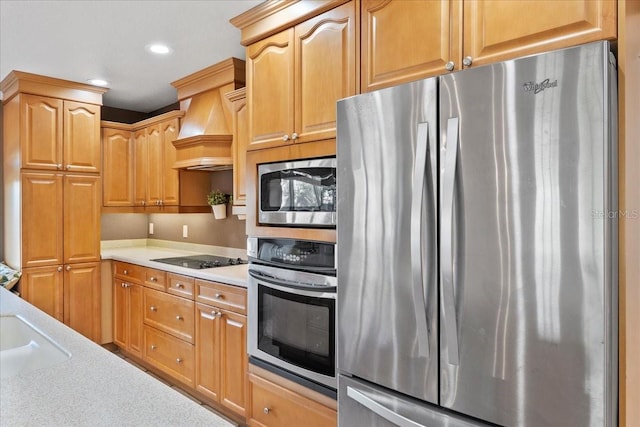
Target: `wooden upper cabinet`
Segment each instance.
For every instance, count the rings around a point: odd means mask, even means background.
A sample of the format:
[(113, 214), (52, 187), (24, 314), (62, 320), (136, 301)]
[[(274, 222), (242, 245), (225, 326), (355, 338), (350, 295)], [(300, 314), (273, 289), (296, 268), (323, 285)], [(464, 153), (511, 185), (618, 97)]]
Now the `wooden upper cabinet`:
[(162, 187), (163, 191), (162, 198), (162, 205), (169, 206), (177, 206), (179, 203), (179, 170), (172, 168), (176, 162), (176, 150), (172, 142), (178, 137), (179, 131), (179, 119), (175, 118), (161, 123), (160, 127), (163, 150), (163, 154)]
[(246, 64), (247, 74), (247, 95), (249, 107), (249, 140), (248, 149), (267, 148), (284, 144), (283, 138), (292, 134), (294, 125), (294, 103), (293, 98), (294, 82), (293, 41), (294, 33), (293, 29), (289, 29), (247, 47), (247, 60)]
[(248, 141), (248, 108), (246, 100), (246, 87), (244, 87), (231, 92), (225, 95), (231, 103), (233, 130), (233, 143), (232, 147), (233, 163), (233, 206), (246, 206), (246, 156)]
[(134, 181), (133, 172), (134, 153), (132, 135), (130, 131), (118, 129), (103, 128), (102, 142), (103, 158), (103, 206), (133, 206), (134, 202), (134, 194), (133, 189)]
[(134, 145), (134, 206), (146, 206), (147, 196), (148, 163), (147, 158), (148, 151), (147, 136), (147, 129), (142, 129), (135, 132), (133, 137)]
[(21, 181), (22, 221), (22, 237), (21, 241), (23, 267), (35, 267), (63, 263), (63, 181), (62, 174), (54, 173), (39, 173), (22, 173)]
[(73, 172), (94, 173), (100, 172), (101, 164), (100, 137), (100, 106), (96, 105), (69, 101), (64, 100), (64, 152), (63, 154), (65, 170)]
[(63, 135), (63, 100), (42, 96), (23, 94), (21, 98), (20, 132), (21, 146), (22, 168), (49, 170), (61, 170), (63, 166), (63, 151), (62, 147)]
[(336, 116), (335, 103), (339, 99), (355, 94), (357, 90), (356, 67), (356, 41), (355, 2), (348, 2), (293, 27), (257, 42), (247, 47), (247, 96), (249, 127), (249, 150), (267, 148), (302, 142), (335, 138)]
[(408, 0), (361, 0), (361, 84), (362, 92), (374, 90), (445, 73), (447, 63), (451, 61), (459, 68), (458, 58), (460, 57), (462, 24), (460, 6), (460, 2), (444, 0), (440, 1)]
[(550, 0), (494, 1), (464, 1), (464, 30), (463, 57), (470, 57), (473, 65), (480, 65), (599, 40), (616, 38), (617, 33), (616, 2), (609, 0)]
[(87, 262), (100, 262), (100, 205), (101, 184), (99, 176), (91, 175), (64, 175), (64, 263)]
[(162, 198), (162, 173), (164, 169), (163, 155), (164, 149), (160, 125), (154, 125), (147, 128), (147, 178), (146, 201), (146, 205), (159, 205)]

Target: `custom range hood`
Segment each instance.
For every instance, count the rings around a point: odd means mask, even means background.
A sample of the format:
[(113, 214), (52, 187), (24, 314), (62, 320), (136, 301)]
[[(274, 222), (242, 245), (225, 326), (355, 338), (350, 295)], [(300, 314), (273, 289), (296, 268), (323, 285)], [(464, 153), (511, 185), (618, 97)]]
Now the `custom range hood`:
[(178, 138), (173, 143), (176, 149), (176, 162), (173, 167), (177, 169), (202, 170), (213, 171), (233, 168), (232, 144), (233, 140), (232, 125), (231, 105), (225, 94), (245, 85), (245, 61), (237, 58), (230, 58), (171, 83), (176, 88), (181, 110), (185, 112)]

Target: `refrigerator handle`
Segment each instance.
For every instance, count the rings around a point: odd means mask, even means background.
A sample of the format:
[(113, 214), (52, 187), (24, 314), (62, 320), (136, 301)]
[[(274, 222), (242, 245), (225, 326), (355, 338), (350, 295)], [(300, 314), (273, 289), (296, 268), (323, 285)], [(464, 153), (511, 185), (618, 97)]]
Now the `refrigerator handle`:
[(351, 398), (362, 405), (386, 420), (400, 427), (425, 427), (425, 426), (397, 413), (365, 394), (365, 392), (358, 390), (351, 386), (347, 386), (347, 396)]
[(424, 191), (426, 171), (426, 165), (429, 149), (428, 122), (418, 123), (415, 164), (413, 174), (413, 188), (412, 192), (410, 225), (411, 229), (411, 268), (413, 291), (413, 301), (416, 320), (418, 344), (419, 355), (429, 358), (429, 346), (425, 299), (424, 292), (424, 280), (422, 260), (422, 210), (424, 202)]
[(442, 182), (442, 209), (440, 245), (443, 309), (449, 364), (458, 365), (459, 361), (458, 333), (454, 292), (453, 273), (453, 208), (455, 184), (457, 155), (459, 139), (459, 121), (458, 117), (448, 118), (446, 135), (445, 158), (441, 166)]

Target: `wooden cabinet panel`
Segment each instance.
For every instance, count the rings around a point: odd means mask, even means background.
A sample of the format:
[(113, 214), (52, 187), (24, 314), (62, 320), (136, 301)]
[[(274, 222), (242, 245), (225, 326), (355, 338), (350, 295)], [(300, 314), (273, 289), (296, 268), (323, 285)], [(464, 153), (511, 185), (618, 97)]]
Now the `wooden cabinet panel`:
[(166, 273), (165, 271), (148, 268), (141, 267), (143, 274), (144, 279), (143, 284), (147, 287), (155, 289), (161, 291), (165, 291), (166, 277)]
[(247, 303), (246, 290), (238, 287), (197, 279), (195, 280), (196, 290), (196, 301), (211, 305), (242, 314), (246, 314), (246, 307)]
[(22, 253), (23, 267), (34, 267), (48, 265), (63, 264), (63, 180), (62, 175), (53, 173), (23, 173), (21, 178), (22, 196)]
[(143, 346), (143, 313), (144, 309), (143, 292), (143, 287), (133, 284), (128, 288), (129, 294), (128, 309), (129, 313), (128, 330), (128, 347), (130, 352), (142, 358)]
[(114, 264), (114, 276), (126, 281), (140, 284), (144, 282), (145, 278), (145, 268), (137, 265), (116, 261)]
[(62, 170), (63, 156), (63, 100), (41, 96), (23, 94), (21, 100), (20, 131), (22, 168), (29, 168), (45, 170)]
[(143, 337), (143, 288), (139, 285), (114, 278), (113, 289), (113, 301), (114, 343), (138, 357), (142, 357)]
[(179, 203), (179, 170), (172, 168), (176, 162), (176, 150), (172, 143), (178, 136), (179, 132), (179, 119), (176, 118), (160, 123), (161, 137), (163, 149), (162, 170), (162, 196), (161, 198), (163, 206), (177, 206)]
[(195, 365), (195, 358), (194, 345), (179, 339), (149, 326), (144, 325), (144, 347), (143, 356), (144, 360), (171, 376), (193, 388), (194, 381)]
[(226, 407), (243, 416), (246, 416), (247, 386), (246, 374), (248, 365), (247, 350), (247, 317), (242, 315), (223, 310), (220, 320), (221, 331), (220, 336), (221, 342), (219, 347), (221, 351), (220, 360), (220, 402)]
[(336, 101), (356, 94), (356, 39), (355, 2), (350, 2), (308, 20), (295, 27), (294, 71), (295, 117), (294, 131), (298, 134), (297, 142), (303, 142), (334, 138), (336, 133)]
[(64, 100), (64, 150), (63, 154), (65, 170), (74, 172), (95, 173), (100, 172), (101, 168), (100, 131), (100, 106), (95, 105)]
[(100, 325), (100, 262), (94, 263), (69, 264), (64, 267), (64, 323), (93, 341), (99, 341), (101, 332)]
[(460, 69), (461, 38), (462, 26), (460, 2), (444, 0), (440, 1), (408, 0), (399, 1), (385, 0), (363, 0), (361, 4), (361, 58), (362, 92), (374, 90), (424, 78), (446, 72), (445, 65), (448, 61), (454, 61), (456, 67)]
[(226, 96), (232, 103), (233, 139), (232, 151), (233, 157), (233, 206), (246, 206), (246, 155), (249, 138), (248, 129), (249, 124), (248, 119), (248, 107), (246, 101), (246, 87), (227, 93)]
[(133, 166), (134, 156), (132, 134), (130, 131), (115, 129), (103, 128), (102, 135), (103, 157), (103, 206), (110, 206), (125, 207), (134, 205), (134, 193), (133, 189), (134, 181), (134, 170)]
[(64, 180), (64, 257), (65, 263), (86, 262), (98, 262), (100, 258), (100, 199), (101, 189), (99, 175), (65, 175)]
[(63, 320), (63, 269), (61, 265), (44, 267), (24, 268), (20, 283), (20, 288), (21, 296), (28, 302), (48, 314), (62, 322)]
[(249, 140), (248, 149), (255, 149), (266, 148), (283, 144), (283, 136), (292, 134), (294, 130), (294, 65), (293, 58), (294, 52), (293, 45), (294, 29), (289, 29), (249, 46), (246, 53), (247, 61), (246, 65), (247, 73), (247, 96), (249, 123)]
[(512, 2), (480, 0), (464, 2), (464, 29), (463, 56), (473, 58), (473, 65), (480, 65), (603, 39), (612, 39), (616, 37), (616, 2), (607, 0), (529, 0)]
[(220, 320), (217, 314), (219, 310), (213, 307), (197, 303), (196, 308), (196, 372), (195, 385), (197, 390), (214, 401), (219, 401), (220, 383)]
[(151, 289), (145, 288), (143, 292), (144, 305), (143, 318), (144, 323), (193, 344), (195, 332), (194, 317), (194, 302)]
[(147, 199), (147, 187), (148, 167), (147, 152), (148, 154), (147, 133), (146, 128), (135, 132), (134, 133), (134, 206), (145, 206)]
[(166, 273), (167, 277), (167, 292), (174, 295), (193, 300), (194, 299), (194, 295), (195, 279), (192, 277), (185, 276), (172, 273)]
[(162, 198), (162, 174), (164, 165), (163, 160), (163, 154), (164, 150), (160, 125), (155, 125), (147, 128), (147, 172), (146, 205), (159, 205)]

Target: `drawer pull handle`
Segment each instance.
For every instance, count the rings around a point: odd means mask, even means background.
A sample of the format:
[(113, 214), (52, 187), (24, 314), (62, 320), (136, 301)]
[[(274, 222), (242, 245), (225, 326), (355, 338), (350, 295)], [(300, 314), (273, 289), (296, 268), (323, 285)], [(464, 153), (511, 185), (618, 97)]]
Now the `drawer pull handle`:
[(179, 320), (183, 320), (183, 317), (179, 315), (177, 315), (176, 318), (176, 320), (181, 321)]
[(154, 306), (150, 306), (150, 311), (155, 312), (157, 311), (157, 308)]
[(63, 271), (63, 267), (61, 266), (60, 265), (57, 269), (58, 272), (62, 272)]
[(266, 407), (263, 410), (264, 414), (267, 415), (271, 412), (270, 408)]
[(181, 364), (183, 360), (184, 359), (178, 358), (176, 359), (176, 363)]
[(153, 282), (157, 282), (157, 278), (152, 276), (151, 278), (150, 276), (150, 281)]
[(211, 313), (211, 314), (213, 318), (214, 319), (222, 317), (222, 313), (220, 311), (216, 311), (214, 309)]
[(219, 293), (216, 293), (214, 297), (216, 299), (222, 299), (223, 297), (223, 295)]
[(125, 269), (123, 272), (124, 275), (128, 275), (128, 270)]
[(157, 346), (152, 344), (150, 347), (152, 351), (156, 349), (157, 347)]
[(184, 285), (180, 283), (176, 283), (175, 287), (178, 288), (184, 288)]
[(66, 271), (70, 271), (71, 269), (71, 267), (72, 266), (68, 265), (65, 267)]

